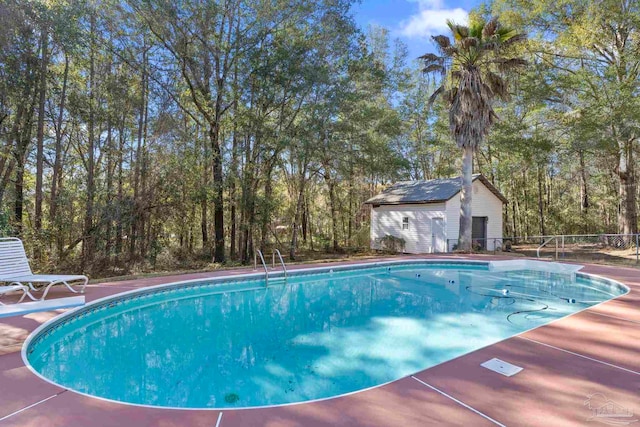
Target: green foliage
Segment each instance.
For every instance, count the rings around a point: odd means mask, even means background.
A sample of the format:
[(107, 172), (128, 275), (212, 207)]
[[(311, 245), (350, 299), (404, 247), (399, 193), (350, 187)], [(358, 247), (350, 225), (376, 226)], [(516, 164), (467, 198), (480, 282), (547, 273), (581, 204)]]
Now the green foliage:
[[(137, 0), (125, 4), (64, 2), (3, 2), (0, 10), (0, 232), (23, 237), (39, 271), (87, 271), (95, 276), (152, 270), (203, 268), (212, 262), (217, 237), (224, 237), (226, 254), (235, 262), (252, 262), (254, 249), (329, 250), (369, 246), (369, 214), (363, 202), (389, 183), (405, 179), (426, 179), (456, 175), (461, 168), (457, 145), (472, 133), (483, 137), (497, 115), (499, 119), (482, 144), (476, 142), (474, 169), (487, 175), (511, 201), (505, 211), (506, 234), (572, 233), (629, 230), (638, 198), (637, 174), (639, 103), (638, 7), (636, 3), (601, 0), (595, 2), (498, 0), (474, 13), (468, 26), (451, 24), (453, 39), (436, 38), (441, 53), (411, 64), (405, 46), (384, 28), (373, 26), (364, 31), (355, 27), (348, 0), (309, 1), (173, 2)], [(481, 110), (456, 104), (460, 113), (484, 111), (483, 120), (471, 126), (468, 115), (450, 116), (452, 95), (465, 95), (459, 86), (465, 66), (482, 67)], [(38, 176), (38, 105), (44, 93), (43, 174)], [(430, 106), (429, 97), (443, 82), (449, 96)], [(521, 65), (520, 56), (530, 63), (529, 69), (503, 77), (501, 70)], [(43, 181), (43, 213), (35, 212), (38, 177)], [(531, 37), (525, 45), (514, 42), (521, 38), (505, 27), (525, 28)], [(451, 119), (458, 128), (460, 138), (450, 138)], [(425, 61), (435, 76), (421, 73)], [(502, 28), (488, 17), (499, 14)]]

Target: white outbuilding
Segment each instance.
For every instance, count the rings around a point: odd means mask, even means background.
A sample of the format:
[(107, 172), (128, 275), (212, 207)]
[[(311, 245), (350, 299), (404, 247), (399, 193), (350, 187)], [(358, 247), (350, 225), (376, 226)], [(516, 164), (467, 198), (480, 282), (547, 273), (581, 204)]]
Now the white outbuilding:
[[(372, 249), (383, 249), (382, 245), (389, 236), (402, 239), (404, 243), (403, 251), (407, 253), (426, 253), (447, 252), (455, 249), (459, 236), (460, 194), (462, 182), (460, 177), (450, 178), (400, 182), (390, 186), (381, 193), (364, 202), (372, 206), (370, 235)], [(474, 246), (488, 250), (500, 249), (502, 245), (503, 229), (503, 207), (508, 201), (491, 183), (487, 178), (480, 174), (474, 174), (473, 178), (472, 213), (472, 237)]]

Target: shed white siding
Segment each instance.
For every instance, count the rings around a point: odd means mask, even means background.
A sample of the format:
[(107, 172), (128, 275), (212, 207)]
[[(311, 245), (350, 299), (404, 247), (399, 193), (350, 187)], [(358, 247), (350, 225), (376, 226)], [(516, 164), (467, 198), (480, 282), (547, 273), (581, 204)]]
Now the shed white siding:
[[(448, 221), (445, 216), (445, 203), (431, 203), (425, 204), (383, 205), (371, 209), (371, 228), (370, 232), (371, 240), (371, 247), (374, 249), (380, 249), (376, 243), (377, 239), (390, 235), (404, 239), (406, 243), (405, 248), (405, 252), (410, 253), (433, 253), (432, 244), (431, 222), (432, 218), (444, 218), (446, 229)], [(409, 217), (409, 223), (408, 229), (403, 229), (402, 224), (403, 217)]]
[[(487, 250), (495, 250), (495, 239), (501, 239), (503, 236), (503, 202), (483, 184), (480, 180), (473, 181), (472, 214), (475, 217), (487, 217)], [(447, 237), (450, 242), (459, 238), (460, 192), (446, 202), (447, 232)], [(452, 249), (451, 243), (448, 250)], [(499, 241), (497, 245), (502, 245)]]

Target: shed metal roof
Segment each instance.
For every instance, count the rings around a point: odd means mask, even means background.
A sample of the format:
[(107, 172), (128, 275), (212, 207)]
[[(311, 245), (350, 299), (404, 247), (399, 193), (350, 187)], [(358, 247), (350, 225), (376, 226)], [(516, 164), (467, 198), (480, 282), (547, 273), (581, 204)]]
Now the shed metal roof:
[[(462, 183), (461, 177), (456, 177), (452, 178), (447, 178), (427, 180), (409, 181), (404, 181), (394, 184), (387, 188), (381, 193), (367, 200), (365, 204), (380, 205), (413, 204), (446, 202), (461, 191)], [(473, 181), (479, 180), (504, 203), (507, 204), (507, 199), (492, 185), (488, 179), (481, 174), (475, 174), (471, 177)]]

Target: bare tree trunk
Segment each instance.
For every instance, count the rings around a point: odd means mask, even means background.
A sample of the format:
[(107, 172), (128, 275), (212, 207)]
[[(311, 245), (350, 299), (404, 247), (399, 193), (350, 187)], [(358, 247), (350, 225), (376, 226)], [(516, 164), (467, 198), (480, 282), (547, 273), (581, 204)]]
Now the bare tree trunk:
[[(200, 209), (201, 213), (200, 224), (203, 250), (207, 250), (209, 246), (208, 216), (208, 194), (210, 170), (209, 167), (209, 152), (207, 143), (204, 139), (202, 140), (203, 152), (202, 170), (203, 176), (203, 191), (201, 195), (201, 204)], [(200, 132), (198, 128), (196, 132), (196, 137), (200, 140)]]
[(303, 240), (304, 243), (306, 243), (309, 232), (309, 221), (308, 202), (306, 198), (307, 197), (303, 197), (304, 201), (303, 202), (303, 208), (301, 224)]
[(491, 183), (495, 185), (495, 177), (493, 165), (493, 159), (492, 155), (491, 144), (487, 141), (486, 145), (487, 149), (487, 161), (488, 163), (490, 176), (489, 177)]
[(91, 40), (90, 45), (89, 96), (88, 139), (87, 158), (87, 188), (83, 235), (83, 250), (82, 265), (83, 269), (86, 267), (87, 263), (92, 261), (94, 253), (93, 218), (94, 212), (95, 182), (94, 176), (95, 168), (95, 94), (96, 87), (95, 68), (95, 34), (96, 20), (95, 16), (96, 10), (89, 12), (91, 13), (90, 24), (90, 36)]
[(261, 235), (260, 248), (263, 252), (266, 249), (268, 232), (269, 232), (269, 226), (271, 218), (273, 187), (272, 177), (273, 169), (275, 163), (277, 154), (275, 152), (274, 155), (267, 161), (265, 177), (265, 181), (264, 194), (265, 204), (263, 204), (261, 219)]
[(350, 161), (349, 176), (348, 204), (348, 225), (347, 238), (346, 240), (348, 245), (351, 246), (352, 245), (353, 223), (353, 204), (354, 192), (353, 163)]
[(10, 182), (11, 176), (15, 168), (16, 163), (14, 158), (11, 158), (2, 175), (0, 179), (0, 206), (4, 205), (3, 204), (4, 198), (4, 194)]
[[(42, 215), (44, 159), (44, 132), (46, 89), (48, 61), (48, 40), (49, 36), (46, 28), (42, 30), (41, 41), (41, 57), (40, 76), (39, 99), (38, 114), (37, 133), (36, 166), (35, 206), (34, 219), (34, 228), (38, 238), (42, 228)], [(40, 248), (37, 244), (33, 255), (36, 259), (40, 258), (41, 254)]]
[(244, 144), (244, 163), (242, 185), (242, 207), (240, 215), (241, 233), (239, 245), (240, 258), (242, 263), (246, 263), (249, 262), (253, 254), (249, 251), (249, 220), (250, 212), (252, 212), (253, 196), (250, 192), (251, 188), (252, 188), (251, 183), (253, 175), (253, 170), (254, 164), (251, 159), (251, 139), (249, 135), (246, 135)]
[(587, 178), (585, 162), (584, 151), (580, 150), (579, 153), (580, 175), (580, 209), (582, 213), (586, 214), (588, 210), (589, 206), (589, 195)]
[(237, 259), (237, 248), (236, 244), (237, 238), (237, 189), (238, 167), (238, 148), (237, 127), (236, 120), (234, 120), (234, 126), (232, 140), (232, 149), (231, 174), (229, 195), (230, 203), (230, 218), (231, 222), (230, 227), (230, 255), (231, 259)]
[(236, 62), (234, 69), (234, 73), (232, 86), (234, 99), (232, 109), (233, 120), (231, 160), (230, 175), (231, 175), (230, 182), (229, 196), (230, 202), (230, 255), (231, 259), (237, 259), (237, 206), (238, 202), (237, 197), (237, 181), (239, 177), (239, 173), (238, 169), (240, 152), (239, 154), (238, 121), (238, 63)]
[(21, 135), (19, 142), (16, 143), (16, 150), (14, 153), (16, 167), (15, 190), (15, 200), (14, 209), (16, 230), (19, 235), (22, 233), (23, 225), (24, 192), (24, 181), (25, 165), (27, 150), (31, 137), (31, 121), (30, 117), (25, 125), (23, 133)]
[(27, 155), (27, 151), (31, 138), (33, 114), (37, 99), (35, 90), (31, 95), (29, 89), (25, 90), (25, 99), (30, 99), (32, 95), (31, 105), (26, 107), (22, 103), (19, 107), (22, 111), (17, 114), (20, 120), (16, 125), (14, 134), (15, 140), (15, 148), (13, 152), (16, 172), (16, 176), (14, 186), (15, 192), (14, 215), (15, 226), (17, 234), (21, 235), (23, 226), (24, 191), (24, 182), (25, 164)]
[[(21, 128), (24, 115), (27, 113), (27, 107), (22, 104), (18, 105), (16, 115), (11, 130), (11, 141), (7, 144), (6, 151), (0, 159), (0, 163), (3, 173), (0, 190), (0, 202), (4, 197), (4, 193), (10, 182), (11, 175), (19, 162), (16, 156), (19, 155), (19, 149), (21, 141)], [(6, 159), (10, 156), (11, 158), (8, 165), (6, 163)], [(28, 92), (26, 89), (24, 95), (28, 97)]]
[(146, 83), (147, 75), (147, 56), (146, 39), (143, 45), (142, 60), (142, 72), (140, 85), (141, 91), (141, 102), (138, 120), (138, 127), (135, 159), (134, 176), (134, 183), (133, 212), (131, 216), (131, 234), (129, 237), (129, 254), (130, 258), (134, 258), (136, 253), (136, 249), (138, 237), (138, 233), (140, 228), (141, 209), (140, 192), (140, 179), (142, 163), (142, 154), (145, 122), (144, 122), (147, 105)]
[[(141, 199), (140, 224), (139, 229), (141, 232), (140, 239), (140, 254), (142, 258), (146, 258), (148, 249), (149, 240), (149, 236), (148, 232), (150, 229), (149, 225), (151, 213), (149, 191), (147, 183), (148, 179), (148, 147), (149, 143), (148, 132), (148, 126), (149, 122), (148, 118), (149, 110), (149, 77), (146, 73), (144, 83), (143, 92), (145, 99), (143, 137), (142, 154), (142, 163), (140, 180), (141, 190), (140, 188)], [(145, 59), (148, 61), (148, 57)]]
[(337, 211), (335, 189), (335, 184), (330, 174), (329, 170), (327, 166), (325, 167), (324, 179), (328, 187), (329, 193), (329, 197), (331, 216), (332, 231), (333, 249), (336, 252), (340, 250), (339, 246), (338, 237)]
[[(299, 175), (299, 190), (294, 218), (294, 221), (292, 225), (292, 235), (289, 254), (291, 260), (295, 260), (297, 244), (298, 228), (301, 220), (300, 220), (302, 213), (304, 196), (305, 190), (307, 167), (307, 162), (304, 158), (302, 170)], [(306, 230), (303, 224), (303, 230), (307, 231)], [(306, 232), (305, 234), (305, 241), (306, 239)]]
[(122, 254), (123, 248), (123, 218), (122, 209), (124, 201), (124, 180), (123, 165), (124, 161), (125, 137), (126, 116), (123, 112), (119, 131), (118, 162), (117, 204), (116, 211), (116, 226), (115, 251), (118, 257)]
[(539, 164), (537, 173), (538, 183), (538, 211), (539, 217), (540, 233), (542, 236), (546, 235), (545, 223), (544, 214), (544, 201), (542, 177), (542, 172), (541, 167)]
[(587, 173), (585, 164), (585, 160), (584, 151), (580, 149), (579, 153), (580, 177), (580, 211), (582, 219), (581, 221), (583, 233), (588, 233), (590, 228), (589, 222), (587, 221), (588, 215), (589, 203), (590, 205), (589, 197), (589, 193), (587, 177)]
[[(190, 254), (193, 253), (194, 247), (195, 241), (194, 243), (195, 238), (194, 237), (195, 233), (193, 230), (193, 225), (192, 225), (194, 221), (190, 221), (188, 232), (188, 251)], [(191, 215), (191, 219), (195, 221), (196, 213), (196, 205), (194, 204), (192, 206)]]
[(463, 147), (462, 167), (461, 171), (462, 175), (462, 179), (460, 197), (460, 214), (459, 237), (459, 244), (458, 248), (463, 251), (471, 251), (472, 237), (472, 183), (473, 161), (473, 147)]
[(253, 237), (253, 226), (255, 222), (255, 199), (252, 193), (249, 197), (248, 203), (245, 208), (246, 209), (243, 227), (242, 263), (247, 263), (252, 262), (254, 250)]
[(618, 220), (618, 232), (622, 234), (634, 234), (638, 233), (636, 197), (636, 185), (633, 155), (633, 141), (627, 141), (619, 143), (620, 151), (616, 173), (619, 179), (619, 185), (618, 189), (619, 197)]
[(213, 174), (214, 196), (214, 235), (215, 243), (214, 262), (225, 263), (225, 247), (224, 224), (223, 180), (222, 159), (221, 148), (219, 142), (219, 121), (217, 121), (210, 127), (210, 137), (212, 152)]
[(313, 231), (314, 227), (311, 215), (307, 204), (306, 209), (307, 215), (307, 219), (309, 226), (309, 245), (310, 249), (313, 253), (314, 249)]
[(62, 223), (57, 215), (58, 212), (59, 182), (62, 172), (62, 154), (63, 124), (69, 68), (69, 57), (65, 51), (64, 56), (65, 63), (60, 102), (55, 130), (55, 143), (54, 162), (52, 174), (49, 213), (49, 222), (55, 225), (57, 245), (57, 256), (60, 257), (62, 253), (62, 233), (61, 231)]
[(515, 188), (515, 180), (511, 180), (511, 194), (513, 199), (511, 205), (512, 210), (511, 214), (512, 228), (512, 234), (513, 238), (518, 236), (517, 223), (517, 200)]
[(105, 153), (107, 157), (106, 174), (106, 188), (107, 192), (106, 197), (106, 216), (105, 220), (106, 224), (105, 237), (105, 257), (107, 265), (111, 264), (112, 249), (113, 243), (112, 235), (113, 229), (113, 185), (114, 165), (114, 161), (113, 157), (114, 153), (112, 129), (111, 120), (107, 120), (107, 149)]
[(24, 158), (22, 154), (18, 152), (15, 157), (16, 161), (16, 174), (14, 186), (15, 197), (14, 208), (14, 218), (16, 234), (21, 236), (23, 227), (23, 214), (24, 194), (23, 190), (24, 184)]

